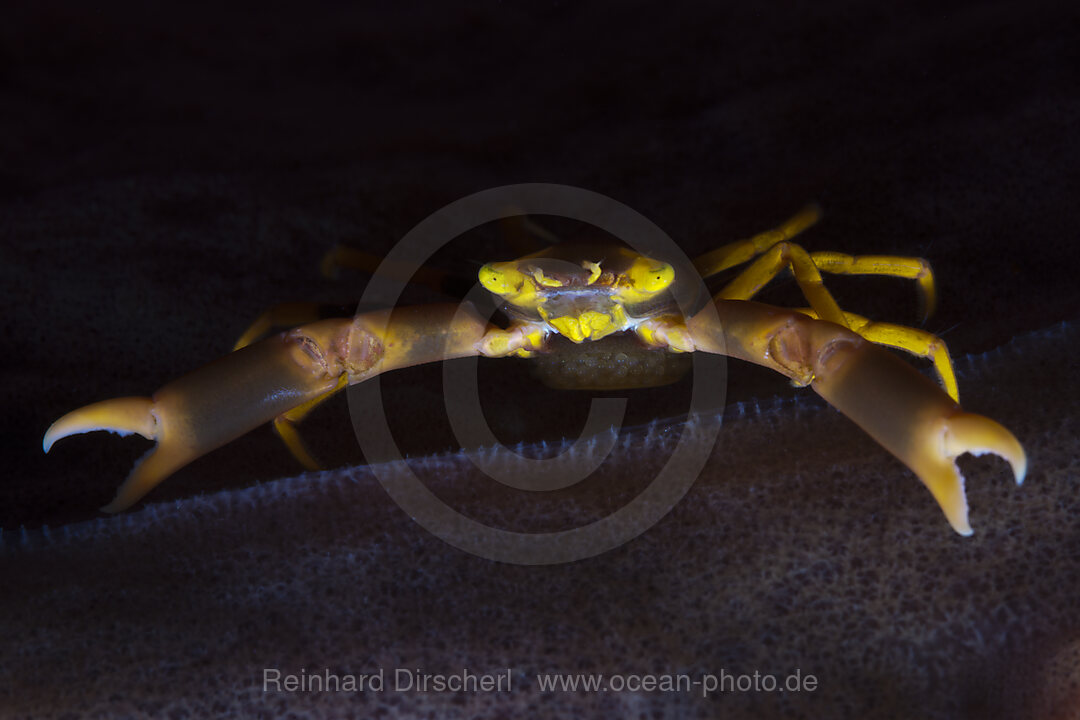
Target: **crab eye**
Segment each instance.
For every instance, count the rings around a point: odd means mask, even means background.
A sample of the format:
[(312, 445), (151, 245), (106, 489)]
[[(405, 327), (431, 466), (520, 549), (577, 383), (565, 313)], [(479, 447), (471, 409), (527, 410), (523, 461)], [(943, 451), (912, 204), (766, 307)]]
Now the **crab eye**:
[(520, 289), (525, 277), (517, 268), (517, 264), (513, 262), (488, 263), (482, 267), (478, 274), (479, 281), (483, 287), (494, 294), (505, 295), (517, 293)]
[(670, 264), (642, 257), (634, 262), (627, 272), (627, 277), (635, 290), (644, 293), (657, 293), (669, 287), (674, 279), (674, 269)]

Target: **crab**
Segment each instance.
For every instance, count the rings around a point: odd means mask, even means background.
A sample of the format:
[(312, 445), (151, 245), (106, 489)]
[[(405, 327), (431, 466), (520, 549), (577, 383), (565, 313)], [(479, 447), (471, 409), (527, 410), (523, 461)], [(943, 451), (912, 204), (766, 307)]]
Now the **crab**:
[[(162, 387), (153, 396), (109, 399), (79, 408), (59, 418), (43, 436), (45, 453), (61, 437), (97, 430), (139, 434), (157, 443), (134, 467), (104, 512), (124, 511), (186, 464), (270, 420), (294, 456), (308, 467), (316, 467), (295, 427), (316, 406), (345, 387), (400, 368), (465, 356), (518, 357), (547, 361), (547, 383), (557, 387), (641, 387), (671, 382), (670, 364), (655, 362), (658, 354), (675, 356), (695, 352), (723, 354), (770, 368), (800, 386), (809, 386), (913, 471), (932, 494), (956, 533), (971, 535), (963, 478), (955, 462), (962, 453), (994, 453), (1009, 462), (1017, 484), (1023, 481), (1027, 463), (1023, 447), (1009, 430), (987, 417), (962, 411), (951, 359), (943, 340), (922, 329), (874, 321), (840, 309), (822, 280), (822, 273), (890, 276), (915, 280), (927, 316), (935, 306), (935, 280), (926, 260), (895, 256), (854, 256), (833, 252), (809, 252), (791, 240), (819, 220), (820, 210), (811, 205), (775, 228), (704, 254), (686, 268), (669, 259), (648, 257), (619, 245), (556, 245), (516, 260), (485, 264), (479, 271), (479, 284), (494, 296), (508, 320), (504, 327), (489, 323), (466, 305), (451, 303), (395, 308), (323, 320), (304, 310), (288, 319), (301, 324), (277, 335), (257, 339), (289, 313), (266, 314), (243, 335), (233, 352)], [(767, 283), (789, 269), (810, 307), (775, 307), (752, 300)], [(739, 266), (745, 266), (713, 296), (700, 299), (694, 313), (684, 314), (678, 298), (696, 284)], [(328, 256), (327, 265), (371, 268), (376, 258), (338, 247)], [(885, 347), (930, 360), (937, 376), (937, 384)], [(601, 370), (583, 375), (574, 359), (592, 350), (590, 363)], [(617, 341), (618, 352), (594, 352)]]

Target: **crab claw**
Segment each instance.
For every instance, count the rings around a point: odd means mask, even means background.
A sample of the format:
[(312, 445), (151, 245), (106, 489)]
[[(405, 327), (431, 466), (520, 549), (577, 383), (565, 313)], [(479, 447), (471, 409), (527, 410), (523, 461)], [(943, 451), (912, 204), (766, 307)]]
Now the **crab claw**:
[(138, 434), (148, 439), (159, 441), (158, 445), (137, 462), (113, 501), (101, 509), (106, 512), (118, 512), (129, 507), (163, 479), (196, 457), (189, 444), (176, 439), (177, 433), (169, 430), (168, 425), (160, 421), (155, 411), (155, 401), (146, 397), (125, 397), (98, 402), (68, 413), (52, 424), (45, 434), (42, 447), (46, 454), (57, 440), (76, 434), (105, 430), (122, 435)]
[(917, 461), (920, 467), (913, 467), (939, 504), (956, 533), (967, 536), (973, 533), (968, 520), (968, 509), (964, 489), (964, 479), (955, 462), (956, 458), (965, 453), (977, 456), (989, 453), (995, 454), (1009, 462), (1018, 485), (1023, 483), (1026, 472), (1026, 457), (1023, 449), (1014, 436), (1000, 424), (983, 416), (961, 412), (942, 421), (940, 435), (932, 432), (925, 435), (925, 445)]
[(799, 385), (808, 385), (917, 474), (935, 498), (953, 529), (961, 535), (972, 535), (962, 476), (954, 460), (960, 455), (994, 453), (1008, 461), (1019, 485), (1026, 474), (1026, 456), (1019, 442), (1005, 427), (983, 416), (967, 413), (943, 390), (895, 355), (845, 328), (782, 309), (753, 302), (715, 301), (716, 321), (702, 311), (686, 325), (696, 349), (727, 354), (769, 367), (792, 378)]
[(157, 443), (134, 467), (112, 502), (101, 509), (107, 513), (126, 510), (167, 477), (199, 457), (266, 422), (335, 388), (339, 373), (325, 370), (323, 347), (331, 347), (334, 334), (348, 331), (351, 320), (332, 320), (308, 325), (311, 332), (295, 337), (285, 334), (265, 340), (231, 353), (160, 388), (152, 397), (128, 397), (102, 401), (71, 412), (57, 420), (44, 435), (43, 446), (46, 453), (57, 440), (75, 434), (102, 429), (123, 434), (137, 433)]
[[(366, 313), (352, 318), (335, 318), (317, 321), (246, 346), (163, 386), (151, 398), (129, 397), (103, 401), (75, 410), (56, 421), (44, 435), (43, 448), (47, 453), (56, 440), (75, 434), (104, 429), (122, 434), (137, 433), (156, 442), (156, 446), (137, 463), (111, 503), (101, 509), (113, 513), (127, 509), (167, 477), (189, 463), (270, 420), (284, 433), (313, 407), (351, 383), (360, 382), (386, 371), (449, 358), (477, 355), (488, 328), (472, 311), (462, 311), (456, 303)], [(307, 456), (294, 432), (285, 441), (300, 460)]]
[(146, 397), (126, 397), (107, 400), (92, 404), (68, 413), (53, 423), (43, 437), (43, 449), (46, 454), (57, 440), (73, 435), (99, 430), (107, 430), (124, 436), (136, 433), (148, 439), (156, 439), (156, 421), (152, 414), (153, 401)]
[(841, 340), (822, 354), (813, 384), (814, 389), (913, 470), (935, 498), (953, 529), (961, 535), (971, 535), (963, 478), (954, 460), (967, 451), (976, 456), (992, 452), (1009, 462), (1017, 483), (1022, 483), (1026, 472), (1026, 458), (1023, 448), (1010, 431), (989, 418), (965, 412), (936, 386), (905, 363), (884, 350), (871, 344)]

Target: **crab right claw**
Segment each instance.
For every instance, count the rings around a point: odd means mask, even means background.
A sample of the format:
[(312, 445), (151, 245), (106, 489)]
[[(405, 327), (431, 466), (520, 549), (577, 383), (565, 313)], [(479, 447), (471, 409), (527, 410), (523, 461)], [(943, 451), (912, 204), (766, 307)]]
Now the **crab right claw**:
[(944, 511), (952, 527), (961, 535), (972, 535), (972, 530), (968, 521), (968, 508), (964, 491), (964, 480), (955, 461), (961, 454), (968, 453), (977, 456), (989, 453), (996, 454), (1009, 462), (1018, 485), (1022, 484), (1026, 473), (1026, 458), (1023, 448), (1009, 431), (991, 419), (975, 414), (960, 412), (942, 421), (941, 436), (932, 431), (925, 434), (923, 452), (925, 469), (917, 472)]
[(993, 453), (1009, 462), (1017, 483), (1021, 484), (1026, 473), (1026, 458), (1023, 448), (1010, 431), (989, 418), (964, 412), (961, 407), (911, 366), (880, 347), (864, 342), (857, 344), (840, 343), (823, 356), (820, 370), (812, 384), (814, 389), (913, 470), (934, 496), (954, 530), (961, 535), (971, 535), (963, 478), (955, 459), (966, 452), (978, 455)]
[(769, 367), (792, 378), (797, 384), (810, 386), (912, 470), (928, 488), (957, 534), (971, 535), (963, 478), (954, 460), (964, 453), (998, 455), (1010, 463), (1018, 485), (1027, 473), (1025, 451), (1010, 431), (991, 419), (966, 412), (936, 385), (903, 360), (839, 325), (810, 318), (792, 311), (751, 302), (718, 301), (714, 303), (717, 314), (715, 322), (703, 312), (687, 323), (697, 349), (725, 353)]

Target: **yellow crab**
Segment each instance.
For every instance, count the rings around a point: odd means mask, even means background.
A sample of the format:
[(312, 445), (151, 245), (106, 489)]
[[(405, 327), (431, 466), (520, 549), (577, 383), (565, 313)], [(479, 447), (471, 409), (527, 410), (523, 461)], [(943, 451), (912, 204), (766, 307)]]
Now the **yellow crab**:
[[(964, 453), (995, 453), (1008, 461), (1019, 484), (1027, 467), (1023, 448), (1009, 431), (991, 419), (962, 411), (949, 353), (940, 338), (919, 329), (877, 322), (841, 310), (822, 282), (821, 273), (885, 275), (916, 280), (929, 315), (935, 300), (933, 276), (925, 260), (891, 256), (853, 256), (830, 252), (811, 253), (789, 241), (819, 219), (817, 207), (808, 207), (775, 229), (700, 256), (691, 270), (617, 246), (556, 246), (514, 261), (487, 264), (479, 272), (480, 285), (498, 297), (509, 320), (506, 328), (494, 326), (456, 304), (404, 307), (312, 322), (254, 343), (270, 322), (266, 317), (241, 338), (234, 352), (161, 388), (153, 396), (110, 399), (67, 413), (44, 434), (43, 450), (67, 435), (97, 430), (140, 434), (158, 444), (136, 465), (105, 512), (124, 511), (183, 465), (270, 420), (295, 456), (309, 466), (313, 465), (293, 427), (315, 406), (343, 388), (394, 369), (464, 356), (535, 357), (551, 352), (553, 336), (565, 337), (577, 347), (630, 335), (639, 351), (613, 353), (620, 364), (633, 363), (643, 354), (704, 352), (725, 354), (772, 368), (799, 385), (809, 385), (914, 471), (936, 499), (957, 533), (971, 534), (963, 482), (954, 459)], [(749, 265), (693, 314), (684, 317), (675, 299), (694, 272), (704, 279), (744, 263)], [(764, 285), (789, 268), (810, 306), (802, 309), (779, 308), (750, 301)], [(648, 386), (670, 381), (667, 375), (627, 381), (625, 367), (576, 381), (577, 386), (608, 387)], [(933, 361), (940, 387), (879, 345), (892, 346)], [(331, 263), (369, 265), (371, 258), (341, 250), (331, 255)], [(574, 384), (557, 374), (551, 385)]]

